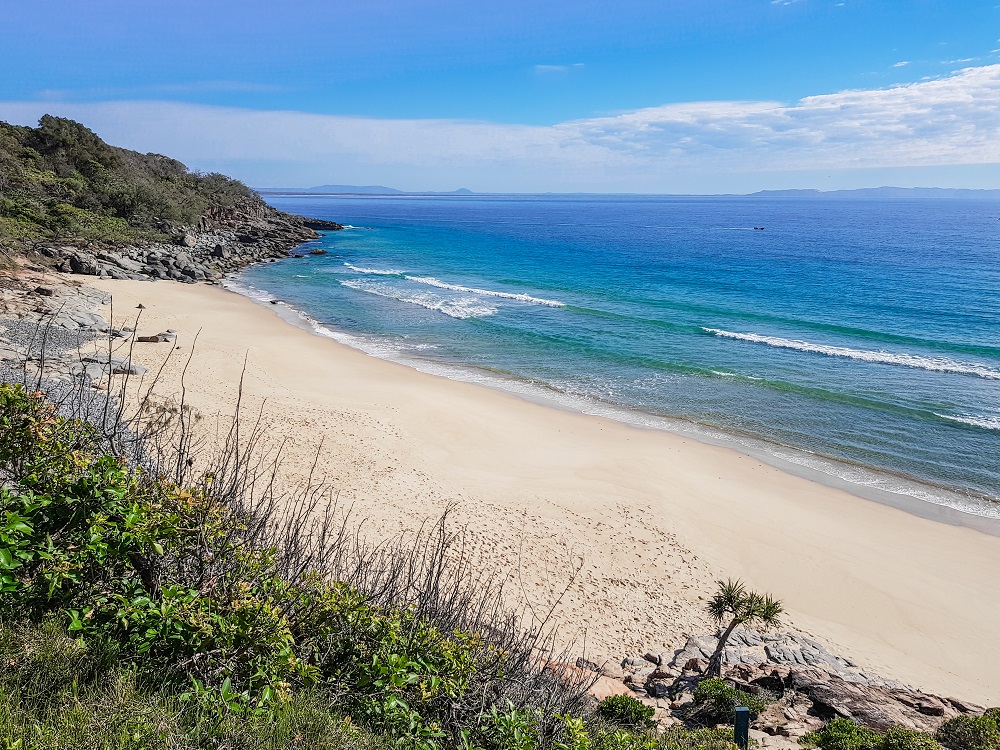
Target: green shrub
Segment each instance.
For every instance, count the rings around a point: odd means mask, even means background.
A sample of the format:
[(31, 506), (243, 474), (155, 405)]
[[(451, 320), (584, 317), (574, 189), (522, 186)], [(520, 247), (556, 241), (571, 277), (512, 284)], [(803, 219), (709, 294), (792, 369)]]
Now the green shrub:
[[(593, 750), (735, 750), (733, 728), (707, 728), (691, 729), (674, 725), (660, 732), (654, 729), (639, 730), (617, 730), (595, 736), (591, 744)], [(756, 746), (755, 740), (751, 740), (751, 748)]]
[(729, 722), (733, 719), (736, 706), (747, 706), (753, 716), (764, 711), (769, 701), (765, 698), (734, 688), (721, 678), (710, 678), (700, 682), (694, 691), (694, 711), (699, 719), (708, 723)]
[(873, 750), (881, 745), (881, 735), (870, 728), (860, 725), (849, 719), (843, 718), (837, 718), (830, 721), (819, 730), (803, 736), (801, 742), (807, 745), (816, 746), (825, 750)]
[(883, 734), (878, 746), (878, 750), (941, 750), (941, 745), (935, 740), (933, 736), (923, 732), (902, 727), (892, 727)]
[(535, 750), (538, 744), (538, 718), (535, 712), (529, 709), (515, 707), (512, 703), (508, 702), (506, 708), (502, 709), (494, 705), (481, 726), (478, 740), (489, 750)]
[(621, 694), (605, 698), (598, 705), (598, 713), (606, 719), (618, 725), (629, 727), (642, 727), (652, 725), (652, 718), (655, 710), (630, 695)]
[(998, 729), (997, 712), (993, 711), (981, 716), (957, 716), (943, 723), (935, 735), (938, 742), (950, 750), (1000, 750), (1000, 729)]

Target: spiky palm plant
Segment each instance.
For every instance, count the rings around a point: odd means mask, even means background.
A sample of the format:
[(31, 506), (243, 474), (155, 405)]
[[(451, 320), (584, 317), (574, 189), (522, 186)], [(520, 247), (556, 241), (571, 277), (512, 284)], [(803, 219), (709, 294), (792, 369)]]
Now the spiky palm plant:
[(718, 590), (707, 605), (707, 610), (721, 628), (728, 621), (706, 670), (706, 677), (717, 677), (721, 675), (722, 660), (728, 640), (735, 628), (741, 625), (769, 628), (780, 624), (780, 615), (784, 612), (782, 603), (768, 594), (762, 595), (747, 589), (743, 581), (728, 579), (724, 581), (718, 581)]

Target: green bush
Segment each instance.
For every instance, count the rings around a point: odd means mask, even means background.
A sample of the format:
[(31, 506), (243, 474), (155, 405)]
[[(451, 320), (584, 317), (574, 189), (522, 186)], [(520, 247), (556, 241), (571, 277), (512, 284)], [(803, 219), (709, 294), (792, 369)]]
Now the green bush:
[[(617, 730), (597, 735), (591, 743), (593, 750), (735, 750), (733, 728), (710, 728), (690, 729), (679, 726), (672, 726), (663, 731), (652, 729), (637, 731)], [(755, 741), (751, 740), (751, 747), (755, 747)]]
[(629, 727), (642, 727), (652, 725), (652, 718), (655, 710), (630, 695), (621, 694), (607, 697), (598, 704), (598, 713), (606, 719), (618, 725)]
[(769, 701), (765, 698), (734, 688), (721, 678), (710, 678), (701, 681), (696, 688), (694, 694), (694, 710), (698, 719), (708, 723), (732, 722), (736, 706), (747, 706), (753, 716), (764, 711)]
[(941, 750), (941, 746), (930, 734), (902, 727), (892, 727), (884, 733), (878, 746), (879, 750)]
[(938, 742), (950, 750), (1000, 750), (1000, 729), (998, 729), (998, 713), (995, 709), (982, 716), (957, 716), (943, 723), (935, 735)]
[(902, 727), (892, 727), (883, 734), (845, 718), (837, 718), (827, 723), (822, 729), (804, 736), (801, 740), (802, 744), (819, 747), (825, 750), (941, 750), (940, 744), (929, 734)]
[(825, 750), (873, 750), (879, 746), (881, 739), (881, 735), (870, 728), (860, 725), (849, 719), (843, 718), (837, 718), (830, 721), (819, 730), (802, 736), (802, 744), (816, 746)]

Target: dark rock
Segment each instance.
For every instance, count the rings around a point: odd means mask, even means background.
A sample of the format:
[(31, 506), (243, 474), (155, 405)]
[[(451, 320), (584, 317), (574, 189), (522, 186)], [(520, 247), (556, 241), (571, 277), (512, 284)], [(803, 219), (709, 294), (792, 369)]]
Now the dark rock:
[(655, 698), (663, 698), (669, 696), (673, 684), (673, 680), (654, 679), (656, 680), (651, 680), (646, 683), (646, 690), (649, 695)]
[(84, 275), (97, 275), (99, 271), (96, 259), (91, 255), (80, 253), (75, 253), (68, 258), (73, 273)]
[(53, 289), (41, 286), (38, 286), (33, 290), (35, 294), (42, 296), (53, 296), (54, 292)]
[(301, 221), (301, 225), (309, 229), (318, 230), (341, 230), (345, 227), (338, 223), (330, 221), (318, 219), (302, 218)]
[(309, 255), (319, 256), (328, 254), (327, 250), (320, 248), (316, 248), (309, 251)]

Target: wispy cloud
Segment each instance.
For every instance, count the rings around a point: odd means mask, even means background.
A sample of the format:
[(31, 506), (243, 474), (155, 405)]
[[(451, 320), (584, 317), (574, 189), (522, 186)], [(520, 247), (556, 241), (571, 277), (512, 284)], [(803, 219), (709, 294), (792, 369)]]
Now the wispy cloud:
[(585, 63), (573, 63), (575, 64), (557, 65), (539, 64), (533, 66), (533, 70), (537, 73), (542, 74), (565, 73), (575, 70), (579, 70), (585, 67)]
[(895, 68), (899, 68), (904, 67), (910, 64), (910, 61), (904, 61), (899, 61), (893, 64), (891, 67)]
[(236, 92), (241, 93), (271, 93), (285, 91), (287, 87), (270, 84), (240, 81), (211, 80), (174, 83), (156, 84), (132, 87), (93, 87), (73, 89), (46, 89), (35, 93), (37, 98), (48, 101), (67, 101), (90, 100), (104, 98), (153, 97), (167, 95), (183, 95), (187, 94)]
[(729, 175), (747, 173), (1000, 164), (1000, 65), (967, 68), (947, 76), (883, 89), (853, 90), (808, 97), (792, 104), (763, 101), (729, 101), (680, 103), (544, 126), (449, 120), (394, 120), (280, 111), (263, 111), (159, 101), (84, 103), (0, 102), (0, 118), (23, 123), (32, 122), (46, 111), (80, 119), (111, 141), (137, 149), (172, 154), (194, 166), (227, 171), (259, 185), (279, 179), (287, 184), (315, 184), (326, 181), (395, 180), (395, 184), (420, 187), (465, 184), (484, 190), (684, 190), (683, 175), (710, 175), (721, 186)]

